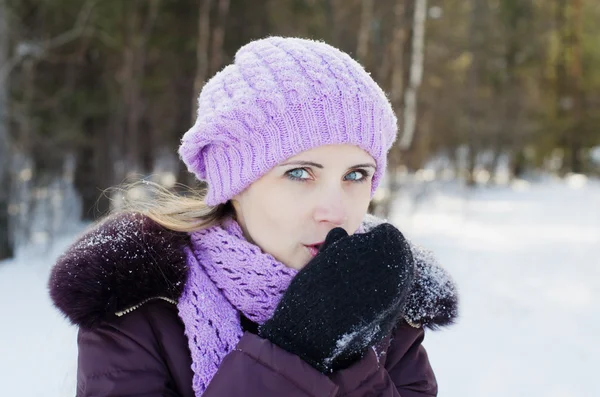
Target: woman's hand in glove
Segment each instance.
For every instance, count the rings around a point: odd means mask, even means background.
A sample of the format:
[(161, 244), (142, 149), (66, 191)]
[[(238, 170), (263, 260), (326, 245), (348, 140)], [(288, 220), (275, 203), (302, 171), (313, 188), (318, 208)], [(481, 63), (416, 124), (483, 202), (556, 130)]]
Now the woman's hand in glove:
[(272, 318), (259, 327), (259, 335), (301, 358), (324, 374), (345, 368), (360, 359), (367, 350), (386, 336), (399, 319), (414, 276), (414, 265), (410, 247), (400, 231), (387, 222), (366, 233), (348, 236), (344, 229), (338, 228), (331, 230), (319, 252), (294, 278), (276, 309)]

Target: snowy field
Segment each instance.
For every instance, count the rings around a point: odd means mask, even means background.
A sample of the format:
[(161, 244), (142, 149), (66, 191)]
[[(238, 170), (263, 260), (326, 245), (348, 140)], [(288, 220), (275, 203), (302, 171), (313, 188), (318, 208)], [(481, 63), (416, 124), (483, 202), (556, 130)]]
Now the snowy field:
[(435, 252), (439, 260), (452, 274), (460, 289), (461, 303), (461, 317), (457, 325), (445, 331), (427, 333), (425, 342), (439, 385), (439, 396), (444, 397), (485, 396), (492, 397), (501, 396), (588, 397), (600, 395), (594, 380), (600, 365), (600, 317), (600, 249), (600, 184), (575, 177), (566, 182), (547, 181), (540, 185), (529, 186), (521, 184), (511, 188), (481, 189), (466, 195), (464, 191), (451, 192), (449, 188), (432, 194), (410, 214), (411, 207), (398, 200), (393, 221), (413, 240)]
[[(600, 368), (600, 303), (600, 183), (573, 178), (568, 181), (546, 181), (540, 184), (478, 189), (469, 193), (452, 185), (430, 184), (426, 192), (411, 191), (410, 196), (420, 195), (419, 205), (414, 205), (408, 194), (397, 199), (392, 219), (412, 240), (432, 250), (457, 281), (461, 296), (461, 318), (457, 325), (447, 330), (428, 333), (425, 341), (440, 387), (440, 397), (501, 396), (587, 397), (598, 395), (594, 381), (596, 369)], [(17, 259), (0, 263), (0, 297), (3, 326), (0, 332), (0, 394), (4, 396), (37, 396), (54, 397), (74, 395), (76, 360), (75, 330), (51, 307), (45, 288), (50, 265), (74, 237), (60, 238), (48, 252), (35, 247), (19, 252)]]

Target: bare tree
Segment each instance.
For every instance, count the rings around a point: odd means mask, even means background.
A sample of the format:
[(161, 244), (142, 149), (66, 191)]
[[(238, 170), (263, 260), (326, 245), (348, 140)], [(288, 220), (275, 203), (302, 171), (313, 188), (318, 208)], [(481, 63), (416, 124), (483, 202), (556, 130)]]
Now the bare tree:
[(478, 96), (484, 68), (483, 48), (485, 44), (485, 38), (483, 31), (485, 24), (485, 0), (471, 0), (472, 8), (471, 15), (469, 41), (469, 49), (471, 56), (471, 62), (470, 69), (468, 73), (467, 91), (468, 99), (466, 115), (468, 142), (469, 149), (468, 153), (467, 168), (468, 175), (467, 180), (467, 184), (471, 186), (475, 184), (475, 170), (477, 163), (477, 156), (481, 148), (482, 108), (481, 98)]
[(225, 35), (226, 22), (229, 11), (230, 0), (219, 0), (218, 5), (218, 11), (217, 20), (212, 33), (212, 50), (210, 62), (211, 66), (210, 71), (211, 75), (215, 73), (221, 68), (223, 61), (223, 47)]
[(390, 83), (390, 91), (391, 102), (397, 114), (401, 114), (400, 121), (400, 138), (389, 153), (388, 184), (388, 196), (380, 203), (372, 205), (372, 212), (386, 217), (390, 215), (392, 200), (400, 188), (400, 182), (398, 176), (399, 166), (407, 162), (407, 154), (412, 145), (417, 121), (417, 93), (422, 81), (424, 57), (424, 45), (427, 5), (427, 0), (416, 0), (408, 3), (401, 0), (396, 0), (394, 4), (394, 24), (391, 45), (390, 66), (391, 70)]
[[(191, 124), (194, 124), (197, 116), (197, 110), (198, 106), (197, 99), (208, 77), (210, 69), (209, 54), (210, 50), (211, 24), (210, 12), (213, 4), (212, 0), (200, 0), (200, 4), (198, 12), (198, 33), (196, 43), (196, 65), (193, 83), (192, 102), (190, 117)], [(181, 167), (179, 171), (178, 180), (185, 185), (192, 186), (197, 184), (197, 181), (193, 174), (187, 172), (186, 167)]]
[(417, 118), (417, 92), (421, 84), (423, 71), (425, 27), (427, 7), (427, 0), (416, 0), (413, 18), (412, 33), (411, 56), (409, 75), (409, 79), (406, 86), (404, 100), (402, 136), (398, 144), (402, 150), (406, 150), (410, 148), (412, 143), (415, 131)]
[(571, 15), (569, 23), (570, 36), (565, 44), (566, 48), (570, 47), (569, 84), (569, 93), (572, 104), (572, 117), (573, 121), (570, 125), (567, 134), (567, 154), (569, 170), (576, 173), (584, 173), (584, 163), (582, 151), (583, 145), (582, 139), (585, 134), (583, 123), (584, 113), (584, 105), (585, 97), (583, 89), (582, 41), (583, 31), (583, 0), (573, 0), (571, 3)]
[(197, 98), (208, 76), (209, 66), (209, 54), (210, 32), (210, 13), (212, 2), (212, 0), (201, 0), (201, 6), (199, 7), (198, 30), (198, 38), (196, 42), (196, 71), (194, 79), (194, 91), (192, 97), (193, 102), (192, 107), (191, 121), (194, 122), (196, 118)]
[[(11, 163), (10, 158), (9, 124), (7, 118), (8, 94), (8, 80), (0, 78), (0, 260), (13, 257), (14, 251), (9, 229), (9, 198), (10, 187), (12, 183), (11, 179), (10, 168)], [(0, 0), (0, 68), (2, 68), (7, 64), (9, 56), (8, 24), (6, 0)]]
[(358, 37), (358, 41), (356, 53), (358, 60), (364, 64), (367, 59), (370, 39), (371, 33), (371, 27), (373, 16), (374, 0), (362, 0), (362, 6), (361, 19)]
[(342, 36), (344, 20), (346, 16), (346, 11), (349, 1), (347, 0), (327, 0), (325, 4), (326, 8), (327, 23), (330, 29), (331, 35), (330, 33), (331, 39), (330, 40), (331, 44), (339, 47), (342, 40)]
[(580, 148), (577, 127), (575, 123), (575, 113), (580, 109), (578, 87), (581, 73), (580, 59), (579, 28), (573, 29), (573, 19), (580, 19), (581, 5), (580, 1), (571, 2), (566, 0), (558, 0), (555, 9), (555, 20), (559, 47), (557, 59), (555, 64), (556, 84), (556, 108), (558, 135), (558, 145), (565, 149), (565, 160), (562, 165), (562, 171), (580, 172), (581, 164), (578, 153)]
[[(523, 59), (528, 49), (534, 45), (531, 40), (523, 40), (522, 37), (531, 37), (533, 24), (532, 11), (533, 4), (531, 0), (522, 0), (518, 2), (504, 0), (501, 4), (501, 26), (503, 50), (500, 56), (502, 68), (500, 81), (494, 93), (500, 103), (498, 115), (499, 119), (492, 134), (492, 146), (493, 156), (491, 160), (489, 170), (492, 175), (497, 171), (501, 155), (507, 152), (511, 152), (512, 170), (512, 177), (520, 177), (523, 170), (525, 157), (524, 150), (527, 135), (524, 123), (527, 103), (526, 102), (527, 96), (523, 91)], [(494, 183), (494, 178), (489, 180)]]
[[(7, 58), (0, 66), (0, 82), (8, 78), (13, 69), (18, 66), (21, 62), (29, 57), (32, 57), (40, 59), (52, 50), (67, 44), (77, 39), (87, 32), (87, 24), (92, 11), (98, 0), (88, 0), (82, 5), (75, 24), (72, 28), (50, 39), (43, 41), (21, 43), (20, 48), (12, 58)], [(5, 1), (3, 13), (4, 18), (6, 18), (8, 8)]]
[[(49, 39), (33, 41), (21, 41), (11, 58), (9, 48), (8, 10), (7, 0), (0, 0), (0, 184), (2, 188), (0, 192), (0, 259), (12, 256), (14, 252), (14, 239), (11, 235), (11, 231), (9, 205), (12, 198), (12, 190), (15, 183), (12, 167), (12, 152), (11, 147), (8, 114), (7, 109), (9, 105), (9, 86), (10, 76), (18, 67), (22, 67), (22, 98), (20, 102), (11, 104), (11, 117), (18, 127), (19, 134), (18, 141), (24, 154), (35, 159), (36, 154), (33, 149), (35, 140), (34, 124), (31, 110), (35, 89), (33, 80), (36, 73), (36, 64), (41, 60), (48, 57), (51, 51), (72, 42), (88, 32), (88, 21), (94, 7), (98, 0), (88, 0), (83, 3), (74, 26), (70, 29)], [(29, 197), (29, 208), (31, 208), (33, 197)], [(26, 224), (20, 227), (28, 227)]]
[(404, 66), (405, 44), (407, 33), (406, 25), (405, 21), (406, 17), (405, 12), (406, 2), (403, 0), (396, 0), (394, 7), (394, 26), (393, 35), (391, 43), (392, 51), (392, 70), (390, 91), (391, 101), (395, 109), (398, 110), (402, 108), (403, 93), (404, 85), (404, 76), (405, 70)]
[(156, 22), (161, 0), (152, 0), (148, 2), (147, 14), (143, 17), (137, 6), (140, 2), (136, 2), (135, 10), (129, 12), (126, 24), (126, 45), (123, 55), (124, 56), (122, 73), (123, 77), (122, 83), (125, 118), (124, 132), (126, 136), (126, 170), (133, 171), (143, 169), (145, 172), (148, 167), (143, 164), (141, 146), (144, 140), (141, 136), (141, 122), (144, 110), (144, 102), (142, 98), (142, 84), (145, 78), (148, 43)]

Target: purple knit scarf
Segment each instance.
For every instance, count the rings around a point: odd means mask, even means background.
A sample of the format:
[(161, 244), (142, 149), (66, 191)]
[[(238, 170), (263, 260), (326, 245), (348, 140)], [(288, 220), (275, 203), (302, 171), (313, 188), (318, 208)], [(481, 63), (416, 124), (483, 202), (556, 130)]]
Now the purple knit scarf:
[(240, 312), (255, 323), (261, 324), (271, 317), (278, 303), (297, 271), (287, 267), (246, 240), (239, 225), (233, 220), (229, 220), (222, 226), (216, 226), (200, 231), (191, 233), (191, 245), (185, 249), (189, 273), (183, 293), (178, 302), (179, 315), (184, 323), (192, 358), (193, 386), (196, 396), (203, 394), (223, 359), (237, 345), (243, 334), (239, 316)]

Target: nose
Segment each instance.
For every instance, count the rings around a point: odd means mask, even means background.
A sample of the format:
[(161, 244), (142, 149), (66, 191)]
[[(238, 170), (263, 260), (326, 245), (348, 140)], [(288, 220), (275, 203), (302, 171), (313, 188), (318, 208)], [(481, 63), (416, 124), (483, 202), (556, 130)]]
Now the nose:
[(342, 190), (337, 188), (322, 189), (316, 199), (316, 203), (314, 207), (314, 218), (317, 223), (327, 223), (334, 227), (343, 226), (347, 220), (348, 215), (344, 198), (344, 194)]

